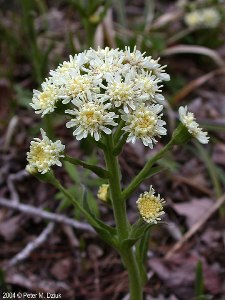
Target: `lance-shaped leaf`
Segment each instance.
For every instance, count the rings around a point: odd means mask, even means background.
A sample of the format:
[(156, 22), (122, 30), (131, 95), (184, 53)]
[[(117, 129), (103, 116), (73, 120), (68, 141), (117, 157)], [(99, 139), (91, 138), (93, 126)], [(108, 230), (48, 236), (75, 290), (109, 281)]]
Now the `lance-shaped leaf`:
[(149, 228), (153, 225), (145, 222), (141, 219), (139, 219), (136, 223), (131, 226), (131, 228), (130, 232), (129, 237), (122, 242), (122, 247), (127, 247), (129, 248), (133, 246), (137, 241), (143, 237), (143, 236), (149, 229)]
[(112, 227), (109, 226), (95, 216), (93, 212), (90, 208), (88, 201), (87, 193), (87, 189), (83, 186), (83, 197), (82, 199), (83, 207), (86, 211), (86, 212), (90, 214), (91, 217), (95, 220), (95, 224), (93, 226), (103, 240), (109, 244), (114, 247), (117, 247), (118, 241), (117, 243), (116, 229)]
[(149, 236), (149, 230), (147, 230), (139, 240), (136, 245), (136, 257), (138, 264), (142, 282), (143, 287), (146, 283), (148, 278), (147, 279), (146, 268), (146, 261), (148, 248)]
[(82, 167), (90, 170), (101, 178), (105, 179), (109, 177), (109, 175), (108, 171), (100, 167), (94, 165), (88, 164), (85, 162), (81, 160), (66, 155), (64, 159), (65, 160), (71, 163), (71, 164), (78, 165), (82, 166)]

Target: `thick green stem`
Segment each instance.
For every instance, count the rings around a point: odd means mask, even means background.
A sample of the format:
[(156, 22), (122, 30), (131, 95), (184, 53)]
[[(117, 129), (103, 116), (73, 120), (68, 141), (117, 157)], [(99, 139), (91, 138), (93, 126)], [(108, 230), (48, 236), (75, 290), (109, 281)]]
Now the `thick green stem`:
[(127, 238), (128, 236), (128, 224), (126, 212), (126, 205), (125, 201), (122, 201), (122, 198), (120, 182), (120, 173), (118, 161), (117, 157), (113, 155), (113, 143), (112, 138), (113, 137), (110, 136), (106, 137), (107, 145), (105, 152), (104, 150), (106, 164), (109, 174), (109, 180), (111, 197), (114, 214), (117, 230), (119, 239), (122, 240)]
[(119, 242), (120, 246), (119, 251), (125, 266), (128, 271), (129, 282), (130, 298), (132, 300), (142, 300), (142, 289), (141, 278), (136, 258), (133, 252), (132, 248), (122, 247), (122, 241), (128, 238), (129, 232), (129, 224), (127, 219), (126, 208), (126, 203), (122, 197), (120, 181), (120, 171), (119, 166), (118, 159), (113, 153), (113, 148), (114, 148), (112, 136), (106, 137), (106, 142), (107, 146), (105, 152), (104, 150), (106, 164), (109, 174), (109, 180), (111, 197), (114, 214)]
[(131, 247), (129, 250), (124, 251), (121, 255), (128, 272), (129, 283), (130, 299), (131, 300), (142, 300), (143, 298), (143, 294), (141, 280), (141, 276), (139, 270), (139, 269), (136, 258), (132, 249)]

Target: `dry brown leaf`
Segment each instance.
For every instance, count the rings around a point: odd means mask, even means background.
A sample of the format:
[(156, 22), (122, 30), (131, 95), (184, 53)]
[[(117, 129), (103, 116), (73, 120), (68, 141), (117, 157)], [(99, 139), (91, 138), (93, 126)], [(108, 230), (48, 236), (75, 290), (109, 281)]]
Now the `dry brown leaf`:
[(198, 219), (202, 217), (205, 213), (205, 212), (209, 210), (212, 205), (212, 201), (210, 199), (206, 198), (202, 198), (200, 199), (193, 199), (192, 201), (188, 202), (181, 203), (175, 204), (172, 205), (173, 208), (178, 214), (186, 217), (186, 221), (189, 228), (194, 224), (196, 223)]
[(62, 280), (62, 281), (67, 279), (70, 274), (70, 273), (72, 269), (72, 262), (70, 258), (65, 258), (60, 260), (59, 260), (53, 264), (52, 268), (50, 269), (50, 273), (58, 280)]
[(173, 97), (173, 101), (176, 103), (177, 102), (179, 102), (193, 91), (215, 76), (223, 74), (225, 74), (225, 68), (220, 68), (208, 73), (193, 80), (185, 86)]
[[(175, 255), (170, 258), (170, 260), (166, 260), (158, 258), (151, 258), (149, 261), (149, 265), (158, 276), (171, 291), (182, 300), (193, 299), (194, 293), (194, 288), (196, 273), (196, 269), (199, 259), (199, 257), (192, 255), (188, 255), (183, 252), (178, 255)], [(214, 268), (210, 266), (202, 259), (201, 259), (203, 267), (203, 272), (205, 287), (207, 291), (214, 295), (223, 294), (223, 288), (221, 283), (221, 279), (218, 273)]]

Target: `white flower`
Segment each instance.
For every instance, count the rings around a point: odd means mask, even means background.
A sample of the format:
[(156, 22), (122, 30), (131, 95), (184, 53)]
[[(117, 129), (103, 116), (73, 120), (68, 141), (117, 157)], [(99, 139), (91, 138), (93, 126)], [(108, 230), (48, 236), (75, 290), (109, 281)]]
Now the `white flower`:
[(163, 205), (165, 202), (163, 198), (161, 199), (159, 193), (158, 196), (153, 195), (155, 192), (151, 185), (150, 188), (149, 192), (145, 192), (139, 196), (138, 200), (136, 202), (141, 216), (147, 223), (151, 223), (156, 224), (161, 220), (161, 215), (165, 214), (164, 213), (163, 209)]
[(165, 68), (168, 66), (165, 65), (163, 66), (161, 66), (153, 70), (155, 75), (161, 80), (164, 81), (168, 81), (170, 80), (170, 76), (169, 74), (165, 72)]
[(71, 71), (76, 70), (80, 70), (83, 65), (88, 61), (85, 54), (86, 54), (86, 52), (82, 52), (82, 53), (77, 54), (73, 57), (71, 54), (69, 57), (69, 61), (65, 61), (61, 64), (58, 66), (56, 70), (52, 70), (50, 71), (50, 75), (54, 77), (54, 76), (59, 77), (66, 74), (70, 74)]
[(41, 86), (42, 87), (42, 91), (34, 90), (33, 93), (32, 103), (30, 104), (37, 114), (42, 114), (42, 117), (47, 114), (54, 111), (56, 104), (60, 97), (60, 91), (59, 87), (53, 84), (50, 80), (46, 80)]
[(130, 47), (126, 47), (125, 50), (125, 60), (124, 62), (138, 69), (143, 70), (145, 69), (149, 71), (153, 71), (153, 75), (154, 74), (162, 81), (168, 81), (171, 79), (170, 78), (169, 74), (165, 73), (165, 72), (164, 68), (167, 66), (161, 66), (159, 63), (159, 57), (156, 61), (150, 56), (145, 56), (145, 53), (141, 53), (140, 51), (136, 49), (135, 45), (133, 52), (131, 52)]
[(202, 27), (207, 28), (212, 28), (216, 27), (219, 23), (221, 19), (219, 11), (213, 8), (205, 8), (203, 9), (199, 9), (191, 12), (185, 15), (184, 20), (187, 25), (192, 28)]
[(30, 146), (30, 150), (27, 154), (28, 166), (26, 167), (27, 171), (32, 173), (39, 172), (42, 174), (48, 172), (53, 165), (61, 166), (60, 158), (64, 157), (63, 152), (66, 146), (62, 145), (62, 144), (60, 140), (55, 141), (57, 142), (52, 142), (46, 135), (45, 131), (42, 128), (41, 131), (42, 139), (36, 138), (35, 138), (33, 142), (32, 140)]
[(127, 140), (129, 142), (135, 143), (136, 139), (141, 139), (144, 145), (153, 148), (153, 144), (158, 142), (154, 137), (159, 137), (162, 135), (166, 135), (166, 129), (162, 126), (167, 123), (161, 119), (162, 114), (158, 115), (162, 110), (163, 106), (158, 104), (149, 106), (142, 104), (129, 114), (122, 114), (122, 118), (125, 122), (125, 126), (123, 129), (124, 131), (129, 133)]
[(109, 76), (111, 76), (116, 73), (118, 73), (122, 74), (126, 73), (127, 68), (128, 67), (123, 64), (124, 57), (123, 52), (118, 50), (119, 49), (112, 49), (106, 48), (96, 51), (92, 49), (91, 49), (87, 51), (87, 56), (89, 59), (89, 67), (83, 67), (82, 70), (86, 72), (91, 76), (99, 77), (97, 78), (102, 78), (107, 80)]
[(82, 95), (86, 95), (91, 93), (91, 92), (95, 93), (99, 93), (100, 91), (99, 83), (101, 82), (101, 79), (89, 76), (90, 75), (85, 74), (83, 75), (79, 74), (73, 75), (75, 74), (70, 74), (72, 75), (68, 78), (63, 90), (64, 94), (63, 96), (62, 94), (63, 104), (69, 103), (70, 100)]
[[(42, 85), (42, 91), (34, 90), (31, 106), (35, 109), (35, 111), (43, 116), (55, 110), (62, 103), (68, 105), (65, 109), (73, 103), (76, 108), (64, 111), (74, 116), (71, 121), (67, 123), (67, 127), (75, 127), (74, 134), (78, 140), (86, 138), (89, 134), (99, 141), (102, 132), (110, 134), (112, 130), (112, 126), (116, 126), (114, 119), (119, 118), (126, 120), (126, 125), (123, 129), (129, 133), (128, 140), (134, 143), (136, 138), (141, 139), (145, 145), (152, 147), (156, 141), (155, 137), (166, 134), (166, 130), (163, 127), (164, 123), (157, 114), (162, 110), (162, 106), (147, 106), (153, 103), (163, 101), (164, 97), (162, 94), (162, 81), (169, 80), (169, 76), (165, 71), (165, 66), (159, 65), (159, 59), (155, 59), (140, 52), (136, 47), (132, 50), (128, 47), (124, 50), (106, 48), (102, 49), (100, 47), (96, 50), (90, 49), (74, 56), (70, 56), (68, 61), (63, 62), (54, 70), (50, 70), (50, 76)], [(141, 118), (139, 123), (138, 117)]]
[(193, 113), (187, 111), (187, 106), (183, 107), (181, 106), (179, 109), (179, 114), (180, 120), (185, 126), (188, 130), (190, 134), (194, 136), (197, 140), (203, 144), (207, 144), (209, 140), (208, 133), (203, 131), (202, 128), (200, 128), (198, 123), (195, 121), (196, 119)]
[(186, 14), (184, 18), (185, 23), (190, 27), (193, 28), (197, 27), (201, 25), (202, 21), (201, 15), (198, 10), (191, 12)]
[(219, 11), (213, 8), (207, 8), (203, 10), (202, 11), (202, 16), (205, 27), (212, 28), (216, 28), (219, 23), (221, 19), (219, 12)]
[(102, 87), (106, 89), (106, 96), (107, 94), (109, 100), (113, 105), (114, 107), (118, 107), (122, 106), (125, 112), (129, 114), (129, 107), (134, 110), (136, 102), (141, 99), (140, 98), (141, 94), (137, 83), (136, 85), (134, 80), (136, 73), (137, 72), (132, 72), (135, 70), (131, 70), (129, 73), (128, 72), (123, 80), (122, 76), (120, 74), (116, 73), (114, 77), (109, 77), (107, 87), (103, 86)]
[(142, 95), (143, 99), (152, 102), (164, 101), (164, 96), (161, 94), (163, 85), (157, 85), (162, 81), (154, 75), (153, 76), (152, 71), (148, 72), (146, 72), (142, 70), (143, 71), (139, 74), (137, 76), (135, 80), (136, 83), (140, 88)]
[(118, 124), (114, 122), (114, 118), (119, 117), (113, 112), (108, 111), (111, 107), (111, 103), (103, 104), (100, 100), (90, 101), (84, 101), (88, 99), (82, 98), (82, 100), (77, 100), (72, 102), (78, 107), (73, 110), (68, 110), (65, 112), (75, 117), (71, 119), (72, 120), (66, 123), (67, 128), (76, 127), (75, 131), (73, 133), (76, 137), (77, 141), (87, 137), (89, 134), (94, 137), (97, 142), (100, 139), (102, 131), (106, 134), (111, 134), (111, 129), (107, 126), (115, 126)]
[(140, 67), (144, 68), (148, 68), (149, 66), (149, 57), (145, 57), (145, 53), (141, 53), (140, 51), (136, 49), (136, 46), (135, 46), (133, 51), (131, 51), (130, 47), (125, 47), (125, 54), (124, 61), (125, 63), (129, 63), (132, 66)]

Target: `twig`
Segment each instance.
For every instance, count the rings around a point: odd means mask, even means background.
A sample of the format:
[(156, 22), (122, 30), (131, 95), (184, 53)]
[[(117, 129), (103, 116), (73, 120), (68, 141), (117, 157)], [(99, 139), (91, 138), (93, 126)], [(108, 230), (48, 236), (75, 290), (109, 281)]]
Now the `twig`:
[(75, 235), (75, 234), (72, 228), (68, 225), (62, 224), (62, 229), (65, 234), (67, 237), (70, 244), (70, 245), (73, 249), (79, 247), (79, 241)]
[(182, 100), (187, 96), (193, 91), (198, 88), (206, 82), (212, 78), (216, 76), (224, 75), (225, 73), (225, 69), (224, 67), (212, 71), (197, 78), (191, 81), (178, 92), (173, 98), (173, 103), (176, 103)]
[(111, 8), (107, 11), (107, 13), (103, 21), (103, 27), (105, 35), (107, 42), (111, 48), (116, 48), (115, 35), (115, 33), (113, 21), (113, 12)]
[(13, 116), (9, 123), (9, 126), (8, 126), (5, 138), (5, 141), (3, 146), (3, 150), (6, 151), (8, 150), (14, 133), (17, 126), (19, 120), (18, 116)]
[(219, 67), (224, 67), (225, 63), (222, 57), (215, 51), (206, 47), (201, 46), (189, 45), (185, 45), (181, 44), (183, 45), (178, 45), (171, 47), (170, 47), (163, 51), (162, 55), (165, 56), (167, 56), (177, 54), (187, 54), (185, 53), (196, 54), (205, 55), (211, 58), (218, 66)]
[(211, 191), (206, 187), (202, 185), (201, 185), (197, 182), (190, 178), (185, 177), (179, 174), (180, 175), (173, 175), (172, 177), (175, 182), (186, 184), (190, 186), (191, 187), (195, 188), (195, 189), (200, 191), (205, 194), (205, 195), (210, 196), (212, 195)]
[(19, 196), (16, 190), (14, 183), (16, 181), (18, 181), (24, 178), (25, 177), (29, 176), (29, 174), (26, 170), (22, 170), (16, 173), (8, 175), (7, 183), (10, 193), (12, 201), (11, 199), (11, 201), (15, 203), (19, 203)]
[(97, 49), (98, 45), (99, 47), (103, 47), (104, 43), (104, 39), (103, 24), (101, 23), (97, 26), (94, 39), (94, 44)]
[(33, 274), (32, 273), (29, 277), (18, 273), (13, 272), (6, 275), (6, 281), (7, 283), (16, 285), (25, 288), (30, 291), (39, 292), (54, 293), (59, 291), (62, 292), (67, 293), (70, 291), (72, 292), (68, 285), (66, 283), (57, 281), (49, 280), (42, 280), (37, 276)]
[(190, 229), (172, 248), (167, 254), (166, 253), (165, 259), (169, 259), (172, 255), (184, 245), (184, 243), (192, 237), (206, 222), (220, 207), (225, 201), (225, 195), (221, 196), (223, 197), (220, 197), (204, 216), (196, 223)]
[(61, 214), (44, 211), (42, 209), (34, 207), (29, 205), (18, 203), (16, 203), (8, 199), (2, 198), (0, 198), (0, 205), (9, 208), (20, 211), (21, 212), (26, 214), (40, 217), (44, 219), (47, 219), (51, 221), (66, 224), (71, 226), (77, 229), (80, 229), (94, 233), (95, 233), (94, 229), (88, 224), (74, 220), (65, 216)]
[(48, 224), (38, 237), (36, 238), (32, 241), (27, 244), (24, 249), (17, 254), (7, 263), (7, 267), (11, 267), (23, 261), (28, 258), (33, 251), (39, 247), (46, 241), (48, 237), (52, 232), (55, 226), (55, 223), (52, 222)]

